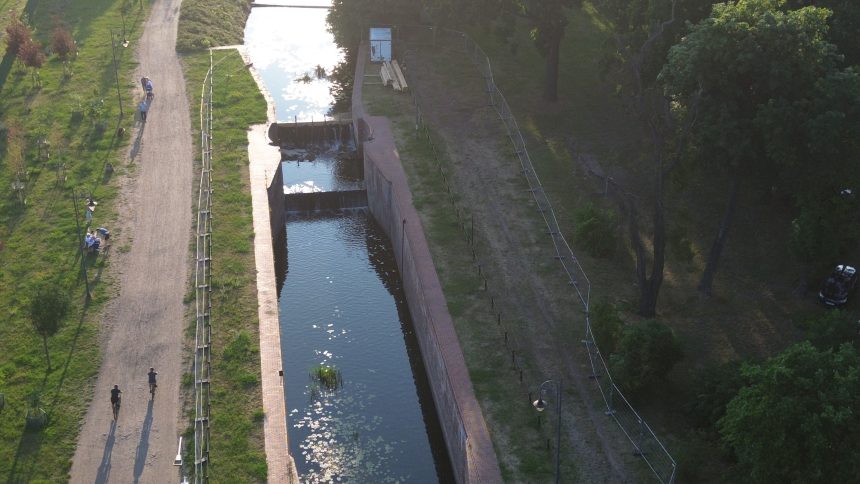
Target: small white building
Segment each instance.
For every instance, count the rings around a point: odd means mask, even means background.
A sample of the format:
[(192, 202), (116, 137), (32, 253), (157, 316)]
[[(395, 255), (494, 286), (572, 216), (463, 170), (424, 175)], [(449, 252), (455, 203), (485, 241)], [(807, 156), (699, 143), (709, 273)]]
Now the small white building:
[(391, 61), (392, 57), (392, 37), (391, 28), (387, 27), (382, 28), (370, 28), (369, 32), (370, 46), (371, 61), (376, 62)]

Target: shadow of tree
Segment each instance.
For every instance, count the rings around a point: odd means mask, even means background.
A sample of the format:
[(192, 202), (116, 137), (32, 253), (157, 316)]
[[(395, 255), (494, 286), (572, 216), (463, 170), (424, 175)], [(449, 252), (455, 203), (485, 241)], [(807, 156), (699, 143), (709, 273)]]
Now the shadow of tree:
[(44, 432), (38, 431), (29, 431), (25, 430), (22, 434), (7, 481), (10, 484), (26, 483), (31, 481), (32, 476), (36, 466), (42, 442), (44, 438)]

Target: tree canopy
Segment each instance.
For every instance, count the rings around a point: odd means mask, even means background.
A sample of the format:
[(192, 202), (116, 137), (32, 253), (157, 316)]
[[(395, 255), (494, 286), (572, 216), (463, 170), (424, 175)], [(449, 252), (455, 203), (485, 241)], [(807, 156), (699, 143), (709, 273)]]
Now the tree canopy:
[(30, 306), (30, 317), (35, 330), (42, 336), (49, 372), (51, 368), (51, 364), (47, 344), (47, 338), (56, 334), (70, 307), (70, 301), (68, 296), (58, 285), (47, 283), (38, 287), (33, 294)]
[(742, 368), (743, 377), (749, 382), (727, 406), (725, 415), (718, 423), (719, 430), (728, 446), (734, 451), (741, 465), (749, 471), (750, 483), (815, 483), (854, 482), (860, 473), (860, 412), (860, 360), (854, 348), (846, 343), (837, 350), (818, 351), (808, 341), (791, 347), (778, 356), (761, 365), (749, 365)]
[[(694, 157), (708, 168), (722, 171), (731, 182), (726, 209), (710, 252), (700, 285), (702, 292), (710, 293), (714, 274), (736, 210), (742, 180), (753, 187), (769, 189), (787, 178), (800, 179), (807, 175), (813, 155), (809, 147), (822, 145), (814, 139), (822, 131), (815, 124), (847, 118), (843, 115), (833, 115), (828, 90), (822, 88), (832, 81), (847, 88), (852, 71), (841, 70), (837, 48), (826, 39), (830, 10), (808, 6), (797, 10), (783, 10), (785, 0), (744, 0), (736, 2), (715, 4), (710, 16), (692, 27), (689, 33), (670, 50), (668, 61), (660, 75), (667, 95), (672, 99), (679, 116), (696, 116), (691, 138)], [(833, 134), (844, 131), (840, 129), (826, 132), (832, 146)], [(848, 163), (843, 149), (840, 162)]]

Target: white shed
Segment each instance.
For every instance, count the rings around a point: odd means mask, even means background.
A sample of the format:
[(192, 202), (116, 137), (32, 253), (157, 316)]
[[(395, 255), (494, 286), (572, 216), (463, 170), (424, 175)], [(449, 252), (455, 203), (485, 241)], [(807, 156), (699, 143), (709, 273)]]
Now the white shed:
[(370, 28), (369, 34), (370, 42), (371, 62), (377, 62), (390, 61), (392, 58), (392, 39), (391, 28), (386, 27), (384, 28)]

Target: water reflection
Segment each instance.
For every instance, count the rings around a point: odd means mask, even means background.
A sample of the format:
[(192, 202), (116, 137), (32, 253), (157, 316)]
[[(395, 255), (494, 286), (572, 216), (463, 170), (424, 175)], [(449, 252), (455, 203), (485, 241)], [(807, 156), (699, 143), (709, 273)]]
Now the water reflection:
[[(253, 8), (245, 32), (245, 45), (256, 69), (260, 74), (275, 103), (275, 110), (278, 121), (300, 121), (322, 120), (328, 112), (331, 104), (330, 88), (331, 82), (328, 77), (318, 78), (316, 74), (318, 67), (327, 72), (332, 72), (343, 56), (327, 29), (326, 18), (328, 10), (312, 8)], [(302, 2), (266, 0), (266, 3), (327, 5), (331, 2)], [(306, 75), (309, 82), (304, 81)]]
[(283, 173), (283, 180), (285, 193), (304, 193), (328, 191), (343, 191), (363, 189), (363, 167), (354, 149), (350, 146), (343, 145), (337, 148), (320, 151), (313, 151), (293, 149), (287, 150), (290, 156), (297, 159), (282, 161)]
[[(289, 267), (280, 302), (283, 354), (288, 377), (285, 382), (290, 425), (290, 444), (300, 475), (309, 482), (445, 482), (451, 476), (420, 357), (387, 239), (364, 209), (318, 215), (292, 215), (287, 222)], [(330, 387), (307, 375), (320, 366), (339, 369), (342, 385)]]

